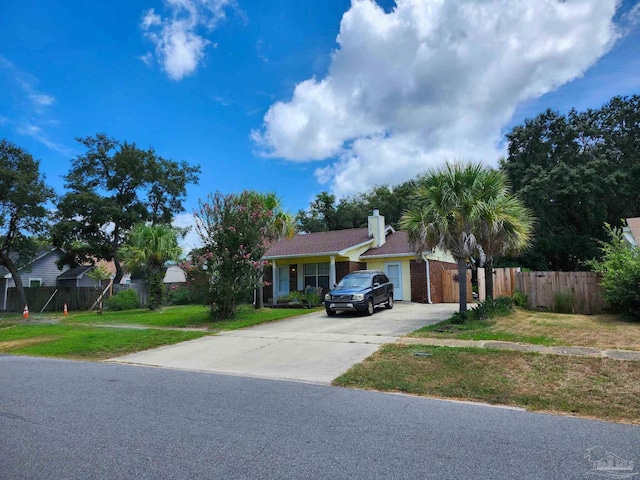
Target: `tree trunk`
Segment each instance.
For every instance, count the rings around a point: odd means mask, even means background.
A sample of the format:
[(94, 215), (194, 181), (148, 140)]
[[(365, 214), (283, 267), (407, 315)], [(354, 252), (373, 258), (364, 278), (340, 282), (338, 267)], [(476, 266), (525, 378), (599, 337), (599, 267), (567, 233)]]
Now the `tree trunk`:
[(260, 274), (260, 275), (257, 282), (256, 291), (256, 295), (255, 310), (264, 308), (263, 274)]
[(3, 264), (10, 272), (15, 284), (20, 300), (20, 306), (27, 306), (27, 301), (23, 285), (22, 280), (15, 265), (8, 255), (4, 252), (0, 252), (0, 264)]
[(459, 311), (463, 312), (467, 311), (467, 287), (466, 272), (467, 268), (466, 259), (458, 259), (458, 269), (459, 291)]
[(493, 265), (493, 261), (487, 261), (485, 268), (485, 288), (486, 298), (489, 299), (489, 298), (494, 299), (494, 284)]
[(113, 283), (115, 284), (119, 284), (123, 276), (124, 272), (124, 271), (118, 259), (114, 256), (113, 260), (116, 270), (116, 272)]
[(150, 269), (150, 271), (146, 280), (148, 291), (148, 306), (149, 310), (155, 310), (162, 307), (164, 303), (164, 285), (163, 281), (164, 277), (162, 267), (157, 266)]

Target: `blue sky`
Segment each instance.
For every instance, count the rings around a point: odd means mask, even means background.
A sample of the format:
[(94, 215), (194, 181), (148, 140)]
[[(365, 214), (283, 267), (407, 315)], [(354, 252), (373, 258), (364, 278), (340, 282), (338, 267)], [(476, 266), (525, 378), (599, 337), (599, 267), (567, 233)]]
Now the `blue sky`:
[(0, 11), (0, 138), (7, 138), (39, 158), (48, 182), (60, 193), (72, 158), (83, 151), (73, 138), (99, 132), (146, 147), (151, 146), (163, 157), (202, 165), (200, 184), (189, 188), (188, 211), (211, 191), (236, 192), (245, 188), (276, 191), (291, 212), (303, 209), (321, 189), (347, 196), (377, 184), (401, 182), (449, 158), (477, 158), (494, 165), (504, 150), (504, 131), (547, 108), (559, 110), (597, 108), (615, 95), (640, 94), (640, 8), (636, 1), (596, 0), (541, 1), (455, 0), (345, 1), (299, 2), (279, 0), (112, 0), (3, 0)]

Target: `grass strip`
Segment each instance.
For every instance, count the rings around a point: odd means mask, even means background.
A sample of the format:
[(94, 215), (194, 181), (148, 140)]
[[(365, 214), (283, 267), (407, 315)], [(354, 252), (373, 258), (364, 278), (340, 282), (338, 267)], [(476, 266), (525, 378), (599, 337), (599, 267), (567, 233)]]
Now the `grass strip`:
[(389, 344), (335, 380), (334, 385), (486, 402), (524, 407), (531, 410), (573, 414), (607, 420), (640, 424), (640, 368), (637, 362), (627, 362), (604, 358), (560, 356), (497, 350), (466, 348), (455, 348)]
[(465, 340), (483, 340), (516, 342), (550, 346), (563, 344), (556, 339), (542, 334), (513, 333), (496, 328), (497, 320), (475, 320), (466, 322), (462, 324), (455, 324), (448, 320), (437, 324), (424, 327), (413, 332), (410, 337), (449, 338)]
[(0, 328), (0, 353), (91, 360), (100, 360), (113, 357), (202, 337), (206, 333), (200, 332), (191, 332), (156, 330), (151, 329), (141, 330), (61, 325), (5, 325)]
[(144, 309), (139, 309), (127, 311), (107, 311), (98, 316), (95, 312), (83, 312), (71, 315), (61, 320), (67, 324), (100, 324), (105, 325), (132, 324), (153, 327), (172, 327), (176, 328), (193, 327), (207, 327), (213, 330), (232, 330), (308, 313), (318, 310), (308, 309), (272, 309), (266, 308), (259, 310), (255, 310), (252, 305), (241, 305), (238, 309), (236, 315), (233, 319), (221, 321), (212, 321), (209, 316), (209, 307), (198, 305), (189, 305), (185, 306), (171, 306), (155, 311)]

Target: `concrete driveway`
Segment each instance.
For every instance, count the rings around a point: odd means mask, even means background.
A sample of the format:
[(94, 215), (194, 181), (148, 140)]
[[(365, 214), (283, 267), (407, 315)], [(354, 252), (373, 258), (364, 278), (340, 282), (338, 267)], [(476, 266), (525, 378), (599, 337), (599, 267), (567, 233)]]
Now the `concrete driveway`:
[(454, 304), (425, 305), (416, 303), (404, 302), (395, 304), (392, 310), (378, 308), (372, 317), (343, 313), (328, 318), (323, 311), (249, 328), (227, 332), (174, 345), (128, 355), (109, 360), (115, 362), (274, 379), (292, 380), (323, 384), (328, 384), (335, 378), (376, 351), (382, 344), (394, 342), (400, 337), (423, 326), (433, 324), (449, 317), (458, 307)]

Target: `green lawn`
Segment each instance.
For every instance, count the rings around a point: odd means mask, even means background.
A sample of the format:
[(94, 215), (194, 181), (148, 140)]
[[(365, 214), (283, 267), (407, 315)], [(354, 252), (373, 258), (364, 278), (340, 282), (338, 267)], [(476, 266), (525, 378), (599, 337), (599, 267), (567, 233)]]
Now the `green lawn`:
[(217, 330), (233, 330), (243, 328), (273, 321), (306, 314), (317, 311), (322, 310), (322, 308), (309, 309), (277, 308), (275, 309), (265, 308), (261, 310), (256, 310), (250, 305), (242, 305), (238, 310), (235, 318), (228, 320), (214, 322), (210, 323), (210, 328)]
[(88, 326), (27, 324), (29, 325), (0, 325), (0, 353), (11, 354), (69, 358), (91, 360), (99, 360), (157, 347), (194, 339), (204, 336), (205, 332), (185, 332), (150, 329), (142, 330), (92, 327)]
[[(316, 311), (308, 309), (264, 309), (257, 311), (249, 305), (244, 305), (239, 308), (236, 317), (231, 320), (213, 322), (209, 319), (207, 307), (190, 305), (167, 307), (158, 311), (142, 309), (119, 312), (105, 312), (101, 315), (91, 312), (74, 313), (66, 317), (60, 315), (34, 314), (29, 319), (43, 321), (52, 320), (60, 323), (54, 324), (22, 323), (21, 315), (17, 314), (6, 315), (0, 318), (0, 353), (81, 359), (99, 360), (198, 338), (216, 331), (237, 329)], [(202, 332), (163, 330), (162, 327), (208, 327), (208, 332)], [(141, 325), (146, 329), (117, 328), (118, 325)], [(114, 326), (109, 328), (93, 326), (97, 324)]]
[(208, 308), (200, 305), (187, 305), (185, 306), (173, 306), (165, 307), (160, 310), (156, 311), (145, 309), (140, 309), (124, 311), (106, 311), (101, 315), (97, 315), (96, 312), (84, 312), (72, 313), (68, 317), (64, 318), (63, 322), (69, 324), (100, 324), (104, 325), (115, 324), (131, 324), (155, 327), (205, 327), (210, 325), (211, 323), (208, 317)]
[(153, 327), (207, 327), (213, 330), (232, 330), (245, 327), (317, 311), (312, 309), (271, 309), (267, 308), (257, 311), (250, 305), (243, 305), (239, 307), (235, 319), (214, 322), (210, 320), (208, 307), (196, 305), (166, 307), (158, 311), (151, 311), (147, 309), (140, 309), (128, 311), (114, 312), (105, 311), (102, 315), (98, 315), (94, 312), (85, 312), (69, 315), (63, 322), (69, 324), (98, 324), (105, 325), (132, 324)]
[(532, 410), (575, 414), (589, 417), (640, 424), (640, 369), (637, 362), (623, 361), (605, 358), (560, 356), (485, 349), (433, 347), (429, 346), (388, 344), (361, 363), (355, 366), (334, 381), (334, 385), (388, 391), (397, 391), (421, 395), (472, 400), (519, 406)]

